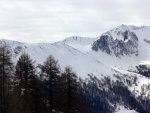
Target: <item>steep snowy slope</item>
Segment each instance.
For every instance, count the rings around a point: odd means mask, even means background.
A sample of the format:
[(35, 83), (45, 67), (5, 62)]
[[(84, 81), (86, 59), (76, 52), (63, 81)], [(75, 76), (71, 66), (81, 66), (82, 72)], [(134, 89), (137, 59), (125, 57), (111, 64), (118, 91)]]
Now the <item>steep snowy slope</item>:
[[(95, 59), (90, 57), (83, 53), (63, 43), (59, 42), (60, 43), (46, 44), (42, 44), (28, 45), (28, 47), (25, 51), (34, 59), (35, 59), (37, 63), (43, 63), (48, 55), (53, 55), (57, 60), (58, 58), (59, 63), (61, 66), (62, 67), (68, 66), (69, 65), (74, 68), (75, 72), (82, 78), (87, 78), (88, 73), (89, 74), (100, 75), (103, 73), (106, 75), (106, 74), (111, 72), (111, 69), (106, 66), (100, 62)], [(103, 72), (101, 72), (98, 70), (103, 69)]]
[(12, 55), (12, 60), (16, 63), (18, 59), (23, 52), (25, 52), (29, 54), (33, 60), (35, 60), (36, 65), (38, 64), (42, 64), (50, 54), (54, 56), (58, 61), (62, 69), (67, 66), (70, 65), (74, 70), (77, 74), (79, 76), (84, 79), (87, 78), (88, 78), (88, 74), (98, 76), (104, 75), (107, 76), (107, 75), (112, 76), (115, 72), (115, 70), (114, 69), (107, 66), (94, 58), (91, 57), (70, 46), (62, 42), (52, 43), (54, 44), (47, 43), (29, 44), (25, 44), (17, 42), (6, 40), (1, 40), (1, 43), (7, 44), (10, 51), (11, 51)]

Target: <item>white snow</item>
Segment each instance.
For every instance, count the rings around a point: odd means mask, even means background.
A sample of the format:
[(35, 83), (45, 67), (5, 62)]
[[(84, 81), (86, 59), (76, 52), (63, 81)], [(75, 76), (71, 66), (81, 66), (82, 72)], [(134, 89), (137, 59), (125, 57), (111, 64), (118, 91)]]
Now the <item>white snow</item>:
[(114, 113), (139, 113), (134, 110), (130, 110), (124, 107), (125, 106), (120, 106), (118, 105), (117, 111)]

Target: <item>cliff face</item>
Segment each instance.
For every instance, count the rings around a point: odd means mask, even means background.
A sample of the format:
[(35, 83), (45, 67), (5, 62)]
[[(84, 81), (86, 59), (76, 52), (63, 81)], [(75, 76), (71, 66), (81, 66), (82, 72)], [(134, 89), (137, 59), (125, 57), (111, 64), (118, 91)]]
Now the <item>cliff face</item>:
[(119, 30), (121, 31), (112, 32), (114, 31), (110, 32), (107, 32), (101, 35), (99, 39), (93, 43), (92, 48), (92, 50), (96, 51), (100, 50), (107, 53), (107, 54), (111, 55), (115, 55), (116, 57), (120, 57), (125, 55), (129, 55), (129, 57), (132, 53), (133, 54), (137, 56), (138, 54), (138, 39), (137, 35), (133, 32), (128, 30), (123, 31)]

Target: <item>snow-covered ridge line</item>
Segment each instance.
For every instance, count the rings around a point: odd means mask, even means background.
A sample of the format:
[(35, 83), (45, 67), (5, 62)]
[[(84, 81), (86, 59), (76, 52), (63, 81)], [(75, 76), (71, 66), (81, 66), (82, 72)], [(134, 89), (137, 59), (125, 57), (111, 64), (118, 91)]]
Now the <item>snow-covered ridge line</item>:
[(85, 44), (89, 44), (95, 40), (98, 38), (95, 38), (83, 37), (75, 36), (71, 36), (73, 37), (69, 37), (63, 40), (64, 43), (71, 43), (69, 42), (74, 43), (72, 42), (76, 43), (74, 42)]

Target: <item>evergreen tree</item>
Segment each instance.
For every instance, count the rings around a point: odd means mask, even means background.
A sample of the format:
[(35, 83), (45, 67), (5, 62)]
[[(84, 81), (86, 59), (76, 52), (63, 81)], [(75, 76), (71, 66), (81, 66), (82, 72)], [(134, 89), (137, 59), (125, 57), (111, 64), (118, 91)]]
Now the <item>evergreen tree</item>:
[(0, 45), (0, 113), (6, 113), (10, 111), (8, 111), (10, 106), (9, 107), (10, 99), (9, 101), (10, 97), (9, 93), (11, 88), (10, 80), (10, 76), (11, 78), (13, 68), (11, 60), (11, 55), (9, 50), (8, 50), (6, 45), (4, 44), (2, 45)]
[(65, 98), (63, 99), (64, 101), (65, 102), (63, 107), (65, 108), (65, 113), (79, 113), (83, 112), (83, 109), (80, 108), (84, 107), (82, 105), (83, 103), (82, 102), (83, 98), (80, 93), (79, 90), (80, 92), (81, 85), (77, 82), (77, 78), (76, 74), (72, 71), (71, 67), (67, 67), (66, 66), (65, 71), (66, 72), (62, 73), (61, 80), (60, 82), (62, 83), (63, 92), (60, 93), (64, 96), (61, 98)]
[(57, 86), (59, 75), (60, 71), (58, 63), (57, 59), (56, 61), (55, 58), (51, 55), (49, 55), (43, 65), (39, 65), (40, 68), (42, 73), (46, 79), (47, 85), (47, 93), (46, 91), (47, 96), (45, 97), (47, 97), (47, 101), (49, 106), (49, 110), (47, 110), (51, 112), (49, 113), (52, 113), (54, 109), (55, 111), (56, 109), (56, 97), (57, 99), (56, 95), (57, 91), (58, 91), (56, 86)]
[(36, 102), (37, 98), (35, 97), (37, 97), (36, 93), (37, 87), (37, 80), (35, 76), (35, 68), (34, 63), (30, 57), (27, 53), (23, 53), (20, 57), (17, 63), (16, 68), (16, 74), (15, 74), (17, 79), (16, 80), (16, 85), (14, 89), (14, 93), (16, 93), (17, 100), (16, 100), (17, 102), (17, 106), (16, 104), (18, 112), (27, 113), (36, 113)]

